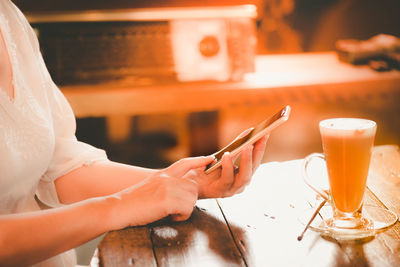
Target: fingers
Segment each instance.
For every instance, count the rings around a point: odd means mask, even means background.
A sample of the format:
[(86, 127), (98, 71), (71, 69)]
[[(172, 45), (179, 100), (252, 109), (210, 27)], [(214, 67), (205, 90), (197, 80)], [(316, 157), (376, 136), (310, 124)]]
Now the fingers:
[(116, 218), (112, 223), (112, 229), (120, 229), (127, 226), (140, 225), (144, 225), (158, 220), (170, 215), (177, 220), (184, 220), (190, 217), (198, 197), (198, 185), (195, 180), (187, 179), (182, 179), (182, 177), (172, 177), (162, 171), (160, 171), (140, 183), (119, 192), (115, 195), (119, 201), (110, 202), (114, 213), (119, 215), (111, 217)]
[(204, 156), (202, 157), (197, 157), (185, 158), (178, 161), (173, 164), (169, 167), (165, 169), (165, 172), (172, 176), (177, 177), (181, 177), (183, 176), (192, 169), (203, 168), (213, 161), (215, 157), (211, 156)]
[(190, 217), (193, 210), (195, 204), (198, 198), (198, 190), (197, 183), (191, 179), (179, 179), (180, 186), (181, 190), (178, 190), (176, 195), (169, 205), (170, 205), (168, 215), (169, 213), (174, 221), (181, 221), (186, 220)]
[(237, 193), (241, 190), (250, 183), (252, 177), (253, 171), (253, 146), (251, 145), (245, 148), (242, 152), (241, 157), (241, 162), (238, 174), (236, 176), (235, 182), (232, 187), (231, 192), (233, 194)]
[[(222, 169), (221, 173), (220, 180), (218, 181), (220, 189), (223, 192), (230, 192), (232, 186), (234, 182), (235, 178), (234, 166), (232, 158), (230, 154), (230, 153), (227, 152), (223, 155), (222, 160)], [(225, 194), (222, 196), (226, 196)]]
[(235, 183), (232, 188), (233, 193), (239, 193), (243, 191), (245, 187), (249, 184), (255, 171), (261, 163), (263, 156), (265, 151), (266, 145), (269, 135), (266, 135), (255, 143), (254, 146), (249, 146), (242, 152), (241, 159), (241, 164), (236, 178)]
[(232, 162), (230, 155), (225, 155), (225, 160), (222, 164), (221, 181), (219, 181), (221, 185), (220, 189), (223, 193), (222, 197), (227, 197), (243, 191), (245, 187), (250, 183), (252, 177), (253, 171), (253, 166), (252, 162), (253, 154), (253, 146), (249, 145), (242, 151), (240, 159), (240, 168), (236, 174), (235, 167)]
[(269, 135), (266, 135), (255, 143), (253, 151), (253, 156), (252, 160), (253, 166), (253, 173), (254, 173), (261, 163), (261, 162), (263, 158), (266, 147), (267, 141), (268, 141)]

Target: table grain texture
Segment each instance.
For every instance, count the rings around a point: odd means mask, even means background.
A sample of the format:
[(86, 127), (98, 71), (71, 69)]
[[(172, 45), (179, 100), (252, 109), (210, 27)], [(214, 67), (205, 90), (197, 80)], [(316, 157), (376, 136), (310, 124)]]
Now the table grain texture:
[[(251, 183), (243, 193), (230, 198), (199, 200), (190, 219), (183, 222), (160, 221), (146, 226), (132, 227), (117, 231), (109, 232), (100, 243), (90, 265), (107, 267), (120, 266), (270, 266), (373, 266), (379, 267), (390, 266), (400, 266), (400, 221), (387, 231), (367, 240), (344, 242), (339, 242), (322, 237), (318, 233), (308, 230), (301, 242), (296, 239), (304, 227), (297, 218), (311, 206), (318, 204), (318, 200), (313, 192), (304, 185), (301, 177), (302, 159), (290, 161), (266, 163), (260, 166)], [(400, 215), (400, 150), (394, 144), (374, 147), (366, 195), (366, 204), (387, 208)]]

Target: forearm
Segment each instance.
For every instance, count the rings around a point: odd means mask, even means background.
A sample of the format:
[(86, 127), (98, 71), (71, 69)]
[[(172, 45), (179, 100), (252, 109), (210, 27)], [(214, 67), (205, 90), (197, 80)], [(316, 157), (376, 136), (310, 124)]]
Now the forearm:
[(120, 191), (126, 188), (136, 184), (142, 181), (151, 175), (156, 171), (152, 169), (138, 167), (109, 161), (99, 161), (87, 166), (83, 166), (74, 170), (59, 178), (55, 182), (56, 187), (60, 202), (65, 204), (72, 203), (94, 197), (109, 195)]
[(103, 233), (112, 229), (112, 226), (109, 214), (111, 214), (109, 200), (105, 198), (96, 198), (63, 207), (41, 211), (0, 216), (0, 266), (26, 266), (43, 260), (73, 248)]

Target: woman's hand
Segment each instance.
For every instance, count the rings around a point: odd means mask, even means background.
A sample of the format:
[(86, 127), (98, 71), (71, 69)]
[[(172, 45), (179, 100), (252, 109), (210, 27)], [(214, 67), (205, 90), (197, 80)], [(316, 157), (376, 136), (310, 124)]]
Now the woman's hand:
[(193, 173), (191, 179), (184, 177), (191, 169), (203, 168), (212, 161), (212, 157), (199, 157), (197, 158), (189, 158), (183, 159), (173, 164), (168, 168), (158, 171), (150, 177), (135, 185), (106, 198), (111, 207), (110, 219), (111, 229), (120, 229), (128, 226), (139, 225), (144, 225), (171, 215), (173, 220), (180, 221), (188, 219), (198, 198), (198, 186)]
[(267, 140), (267, 136), (261, 139), (253, 145), (247, 146), (242, 152), (240, 158), (240, 168), (234, 167), (234, 161), (228, 152), (222, 156), (222, 167), (208, 174), (204, 172), (207, 165), (213, 161), (213, 156), (201, 157), (185, 158), (176, 162), (169, 167), (156, 172), (148, 178), (131, 187), (110, 196), (106, 198), (111, 207), (110, 217), (111, 229), (120, 229), (128, 226), (139, 225), (144, 225), (171, 215), (174, 220), (180, 221), (188, 219), (198, 198), (210, 198), (227, 197), (243, 191), (246, 185), (250, 183), (252, 175), (261, 162), (265, 149)]
[(200, 168), (189, 172), (185, 177), (190, 177), (197, 182), (199, 193), (198, 191), (199, 198), (214, 198), (231, 196), (237, 193), (241, 193), (248, 184), (249, 184), (254, 173), (260, 164), (263, 157), (268, 137), (266, 136), (257, 141), (254, 145), (249, 145), (241, 152), (240, 161), (240, 168), (238, 169), (233, 163), (235, 159), (232, 159), (229, 153), (225, 153), (222, 158), (222, 167), (212, 172), (208, 175), (204, 173), (204, 168)]

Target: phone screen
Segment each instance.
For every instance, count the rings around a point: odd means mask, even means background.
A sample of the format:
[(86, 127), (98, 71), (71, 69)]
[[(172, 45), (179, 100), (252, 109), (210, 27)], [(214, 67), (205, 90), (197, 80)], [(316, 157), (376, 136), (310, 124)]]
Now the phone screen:
[(254, 143), (266, 134), (279, 125), (283, 122), (287, 120), (290, 112), (290, 107), (286, 106), (270, 117), (266, 119), (253, 128), (245, 135), (241, 137), (236, 139), (224, 148), (213, 154), (215, 158), (214, 162), (209, 164), (206, 169), (206, 173), (211, 172), (211, 169), (215, 169), (215, 165), (219, 165), (222, 157), (225, 152), (230, 152), (232, 156), (237, 155), (246, 145)]

